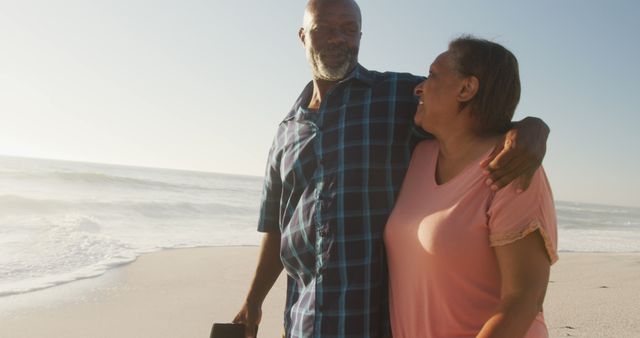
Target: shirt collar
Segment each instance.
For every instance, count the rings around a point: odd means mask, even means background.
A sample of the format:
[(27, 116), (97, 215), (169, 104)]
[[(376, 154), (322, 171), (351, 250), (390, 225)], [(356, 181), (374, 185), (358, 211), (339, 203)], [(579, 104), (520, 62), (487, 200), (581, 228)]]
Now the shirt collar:
[(373, 84), (374, 80), (374, 74), (358, 63), (355, 68), (343, 81), (346, 81), (351, 79), (355, 79), (360, 81), (370, 86)]
[[(299, 96), (296, 101), (287, 115), (284, 119), (283, 122), (293, 119), (298, 112), (300, 108), (306, 106), (310, 100), (313, 92), (313, 81), (310, 81), (305, 87), (302, 92)], [(368, 86), (372, 85), (374, 81), (374, 74), (358, 63), (354, 69), (344, 79), (339, 82), (344, 83), (353, 80), (357, 80), (363, 83)]]

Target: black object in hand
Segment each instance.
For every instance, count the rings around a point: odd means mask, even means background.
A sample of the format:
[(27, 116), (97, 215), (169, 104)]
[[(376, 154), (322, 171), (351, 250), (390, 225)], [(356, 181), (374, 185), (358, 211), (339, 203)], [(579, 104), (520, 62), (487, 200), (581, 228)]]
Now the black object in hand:
[[(234, 323), (214, 323), (210, 336), (210, 338), (245, 338), (245, 324), (239, 323), (238, 324)], [(255, 326), (255, 333), (256, 337), (258, 329), (257, 326)]]
[(210, 338), (245, 338), (245, 324), (225, 323), (214, 323), (211, 333)]

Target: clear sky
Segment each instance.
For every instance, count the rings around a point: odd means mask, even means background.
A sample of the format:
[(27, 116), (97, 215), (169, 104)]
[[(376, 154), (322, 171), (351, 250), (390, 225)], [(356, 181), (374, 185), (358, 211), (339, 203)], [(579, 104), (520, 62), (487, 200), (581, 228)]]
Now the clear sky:
[[(221, 0), (142, 1), (0, 0), (0, 154), (254, 175), (262, 175), (267, 152), (277, 126), (305, 84), (311, 79), (298, 35), (305, 1)], [(640, 1), (540, 0), (536, 1), (384, 0), (359, 1), (363, 14), (363, 35), (359, 61), (369, 69), (403, 71), (422, 74), (451, 39), (465, 32), (497, 41), (513, 51), (519, 59), (523, 92), (516, 119), (529, 115), (542, 117), (552, 128), (545, 165), (557, 200), (640, 206), (640, 159), (636, 134), (640, 121), (637, 99), (640, 75), (638, 35), (640, 31)]]

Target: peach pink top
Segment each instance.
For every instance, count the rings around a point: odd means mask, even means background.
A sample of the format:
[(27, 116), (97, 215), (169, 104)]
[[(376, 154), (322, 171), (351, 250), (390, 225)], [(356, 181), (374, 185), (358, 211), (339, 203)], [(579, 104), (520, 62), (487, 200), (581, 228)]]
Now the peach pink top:
[[(437, 141), (423, 141), (416, 147), (398, 199), (386, 226), (384, 236), (389, 266), (390, 312), (394, 338), (443, 337), (474, 337), (497, 308), (500, 298), (501, 282), (500, 273), (493, 247), (511, 243), (538, 229), (542, 235), (552, 264), (557, 260), (557, 235), (555, 210), (549, 185), (542, 167), (535, 173), (530, 187), (519, 195), (511, 185), (493, 193), (484, 183), (481, 167), (474, 162), (448, 182), (438, 185), (435, 180), (435, 171), (439, 148)], [(525, 337), (547, 337), (547, 328), (540, 312)]]

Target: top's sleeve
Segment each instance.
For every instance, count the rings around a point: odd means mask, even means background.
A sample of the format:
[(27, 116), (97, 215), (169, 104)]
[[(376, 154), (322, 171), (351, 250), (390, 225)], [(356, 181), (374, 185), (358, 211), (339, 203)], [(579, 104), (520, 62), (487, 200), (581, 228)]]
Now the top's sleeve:
[(282, 191), (282, 186), (279, 167), (278, 142), (278, 135), (276, 135), (270, 149), (264, 179), (258, 227), (258, 232), (276, 233), (280, 233), (280, 206)]
[(512, 243), (535, 231), (539, 231), (544, 241), (547, 253), (552, 264), (558, 260), (557, 249), (557, 221), (552, 192), (543, 168), (541, 166), (535, 173), (528, 189), (518, 195), (514, 182), (496, 192), (488, 209), (490, 246), (500, 246)]

